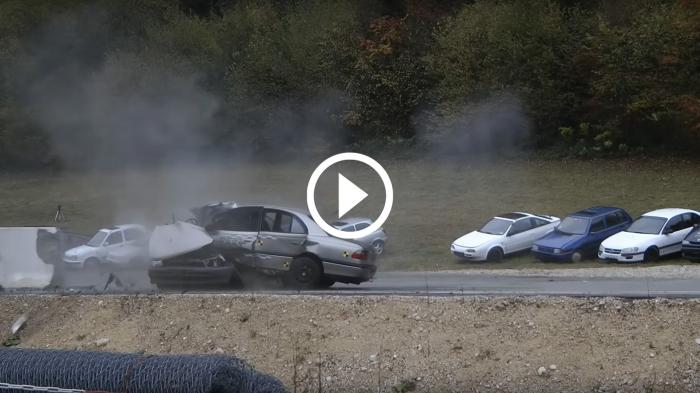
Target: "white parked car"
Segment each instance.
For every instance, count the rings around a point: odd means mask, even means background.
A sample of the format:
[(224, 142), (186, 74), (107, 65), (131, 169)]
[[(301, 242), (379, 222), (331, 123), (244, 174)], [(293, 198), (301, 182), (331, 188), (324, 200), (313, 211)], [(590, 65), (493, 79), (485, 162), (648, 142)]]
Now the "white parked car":
[(63, 259), (66, 265), (79, 268), (95, 267), (101, 264), (115, 264), (119, 265), (136, 264), (145, 264), (150, 260), (148, 252), (148, 231), (141, 225), (130, 224), (101, 229), (85, 244), (71, 249), (65, 252)]
[(683, 240), (693, 228), (694, 225), (700, 223), (700, 213), (693, 210), (674, 208), (654, 210), (644, 214), (632, 223), (629, 228), (610, 237), (603, 241), (597, 253), (600, 259), (622, 262), (654, 261), (663, 256), (681, 252)]
[[(353, 232), (361, 230), (371, 225), (373, 221), (367, 218), (347, 218), (342, 221), (338, 221), (332, 224), (336, 228), (342, 231), (349, 232)], [(357, 240), (371, 245), (377, 255), (381, 254), (384, 250), (386, 242), (388, 237), (384, 229), (381, 228), (367, 236), (357, 239)]]
[(486, 223), (481, 229), (474, 231), (459, 238), (452, 243), (451, 250), (454, 255), (471, 260), (481, 260), (498, 261), (505, 255), (530, 249), (535, 241), (553, 231), (560, 221), (557, 217), (519, 212), (514, 212), (496, 216)]

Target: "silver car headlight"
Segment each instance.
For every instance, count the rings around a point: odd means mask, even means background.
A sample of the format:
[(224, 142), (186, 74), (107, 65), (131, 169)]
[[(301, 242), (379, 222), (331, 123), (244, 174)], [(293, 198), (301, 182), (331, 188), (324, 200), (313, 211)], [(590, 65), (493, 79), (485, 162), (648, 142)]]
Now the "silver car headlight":
[(623, 248), (621, 251), (621, 253), (626, 253), (626, 254), (630, 253), (634, 253), (638, 251), (640, 249), (637, 247), (631, 247), (629, 248)]
[(553, 251), (554, 254), (559, 254), (561, 253), (561, 249), (557, 248), (556, 247)]

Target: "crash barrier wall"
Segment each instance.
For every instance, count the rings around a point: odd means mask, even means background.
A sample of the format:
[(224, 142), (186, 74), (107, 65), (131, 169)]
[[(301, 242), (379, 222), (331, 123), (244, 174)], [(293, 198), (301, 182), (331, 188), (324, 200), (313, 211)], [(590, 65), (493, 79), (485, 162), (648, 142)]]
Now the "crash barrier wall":
[(18, 288), (22, 287), (35, 288), (43, 288), (49, 284), (53, 275), (53, 267), (47, 264), (41, 259), (37, 250), (37, 241), (40, 230), (50, 234), (56, 234), (56, 228), (48, 227), (43, 228), (33, 227), (2, 227), (0, 231), (0, 286), (6, 288)]
[[(256, 371), (241, 360), (234, 357), (219, 355), (152, 355), (78, 351), (18, 349), (0, 349), (0, 384), (25, 385), (81, 390), (91, 392), (136, 393), (282, 393), (287, 391), (276, 378)], [(26, 391), (17, 389), (0, 389), (0, 392), (20, 393)], [(51, 391), (50, 388), (38, 391)]]
[(60, 285), (61, 275), (63, 268), (62, 257), (64, 252), (68, 249), (87, 242), (89, 237), (53, 227), (0, 227), (0, 287), (9, 288), (43, 288), (49, 285)]

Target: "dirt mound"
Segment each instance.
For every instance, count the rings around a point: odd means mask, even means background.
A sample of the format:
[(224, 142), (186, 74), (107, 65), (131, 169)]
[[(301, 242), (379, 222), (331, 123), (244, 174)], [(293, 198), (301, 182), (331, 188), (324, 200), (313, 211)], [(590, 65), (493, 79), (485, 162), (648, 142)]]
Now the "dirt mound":
[(547, 392), (686, 391), (697, 391), (700, 386), (700, 344), (700, 302), (695, 300), (645, 300), (542, 298), (436, 298), (271, 296), (249, 295), (172, 295), (164, 296), (5, 296), (0, 303), (0, 330), (6, 333), (15, 318), (28, 311), (29, 319), (19, 341), (20, 347), (96, 349), (153, 353), (231, 353), (245, 359), (261, 371), (280, 377), (291, 391), (376, 391), (391, 392), (428, 391), (543, 391)]

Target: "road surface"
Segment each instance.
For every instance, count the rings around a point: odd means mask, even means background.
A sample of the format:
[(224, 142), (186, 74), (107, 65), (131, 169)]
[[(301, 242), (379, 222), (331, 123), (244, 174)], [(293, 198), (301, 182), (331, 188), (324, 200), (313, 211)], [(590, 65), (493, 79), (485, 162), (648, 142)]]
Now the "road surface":
[[(512, 276), (485, 273), (475, 274), (456, 272), (379, 272), (375, 280), (359, 285), (337, 284), (327, 290), (305, 291), (293, 291), (285, 290), (274, 280), (261, 280), (256, 288), (190, 288), (185, 292), (196, 293), (229, 292), (234, 293), (293, 293), (343, 295), (472, 296), (482, 295), (487, 296), (608, 296), (637, 298), (658, 297), (700, 297), (700, 278), (599, 278), (528, 276)], [(47, 292), (93, 293), (98, 292), (118, 293), (133, 292), (145, 293), (158, 292), (150, 283), (144, 270), (127, 270), (113, 273), (102, 271), (76, 271), (66, 274), (62, 289)], [(160, 293), (179, 293), (184, 292), (175, 290)], [(31, 290), (27, 292), (35, 293), (44, 291)]]

